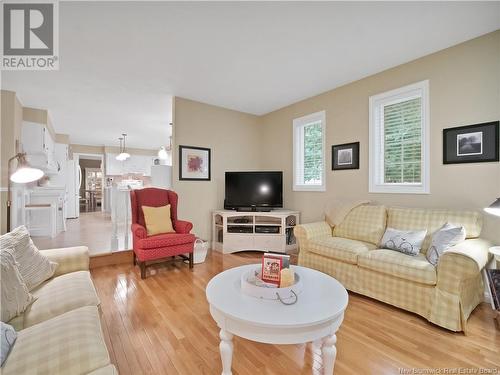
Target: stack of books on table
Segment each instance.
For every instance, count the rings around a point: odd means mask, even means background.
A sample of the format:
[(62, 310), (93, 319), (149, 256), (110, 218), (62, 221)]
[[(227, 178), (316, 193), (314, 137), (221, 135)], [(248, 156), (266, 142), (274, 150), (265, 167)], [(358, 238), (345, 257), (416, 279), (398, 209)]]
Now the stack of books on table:
[(496, 310), (496, 314), (495, 321), (498, 329), (500, 329), (500, 270), (496, 269), (487, 269), (488, 282), (490, 287), (490, 294), (492, 299)]
[(269, 285), (265, 286), (286, 287), (294, 284), (294, 274), (290, 267), (290, 256), (285, 254), (265, 253), (262, 258), (262, 267), (261, 278), (264, 283)]

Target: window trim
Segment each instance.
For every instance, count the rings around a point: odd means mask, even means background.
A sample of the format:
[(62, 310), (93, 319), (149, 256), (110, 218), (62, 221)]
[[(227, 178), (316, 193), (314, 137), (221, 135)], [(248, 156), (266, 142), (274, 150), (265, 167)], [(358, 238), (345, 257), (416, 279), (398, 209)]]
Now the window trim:
[[(425, 80), (419, 82), (372, 96), (369, 99), (369, 143), (370, 147), (369, 158), (369, 193), (375, 193), (430, 194), (430, 117), (429, 94), (429, 80)], [(422, 183), (387, 183), (383, 182), (384, 177), (383, 146), (383, 130), (380, 123), (380, 107), (411, 99), (413, 97), (421, 97), (422, 109), (422, 168), (421, 173), (422, 179)]]
[[(293, 120), (293, 167), (292, 165), (293, 173), (293, 191), (318, 191), (322, 192), (326, 191), (326, 116), (326, 112), (323, 110)], [(299, 157), (302, 157), (302, 163), (304, 157), (298, 154), (303, 154), (303, 148), (297, 143), (300, 141), (299, 130), (306, 125), (316, 121), (321, 121), (322, 133), (322, 160), (323, 166), (321, 174), (321, 185), (310, 185), (297, 183), (297, 164), (299, 161)]]

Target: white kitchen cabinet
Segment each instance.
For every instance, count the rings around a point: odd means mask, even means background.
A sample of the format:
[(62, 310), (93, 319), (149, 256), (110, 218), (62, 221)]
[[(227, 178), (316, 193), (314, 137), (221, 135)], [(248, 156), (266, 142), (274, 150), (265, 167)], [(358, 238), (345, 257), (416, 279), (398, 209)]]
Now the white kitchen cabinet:
[(106, 153), (106, 175), (111, 175), (136, 174), (141, 174), (145, 176), (151, 176), (151, 166), (152, 166), (154, 157), (145, 155), (138, 155), (132, 154), (129, 159), (124, 161), (120, 161), (116, 160), (117, 154), (111, 153)]
[(55, 149), (55, 143), (47, 127), (42, 124), (24, 121), (22, 125), (21, 135), (22, 149), (27, 155), (28, 162), (32, 165), (41, 168), (46, 171), (51, 171), (56, 170), (55, 159), (54, 155)]
[(57, 173), (53, 174), (50, 178), (52, 185), (66, 186), (67, 182), (67, 176), (66, 178), (67, 168), (67, 162), (69, 159), (69, 145), (60, 143), (55, 143), (54, 148), (54, 163), (56, 167)]

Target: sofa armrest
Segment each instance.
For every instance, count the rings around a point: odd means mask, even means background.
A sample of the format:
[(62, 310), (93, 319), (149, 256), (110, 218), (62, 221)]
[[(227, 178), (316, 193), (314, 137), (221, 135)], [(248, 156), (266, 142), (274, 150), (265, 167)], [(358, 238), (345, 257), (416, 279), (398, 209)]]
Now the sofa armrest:
[(438, 288), (453, 293), (458, 293), (461, 289), (461, 284), (469, 279), (476, 277), (487, 264), (490, 256), (488, 251), (491, 243), (480, 238), (464, 240), (463, 242), (444, 251), (439, 260), (437, 268), (437, 275), (438, 279), (437, 284)]
[(308, 247), (309, 241), (313, 238), (327, 237), (332, 236), (332, 229), (326, 221), (317, 222), (297, 225), (294, 229), (294, 234), (297, 239), (300, 251), (307, 251)]
[(131, 230), (134, 238), (142, 239), (147, 237), (147, 231), (145, 227), (139, 224), (135, 223), (131, 225)]
[(175, 230), (177, 233), (184, 234), (189, 234), (193, 227), (193, 224), (190, 222), (181, 220), (177, 220), (175, 223)]
[(58, 263), (58, 265), (53, 276), (57, 276), (73, 272), (85, 270), (89, 270), (89, 249), (85, 246), (78, 246), (74, 247), (62, 248), (44, 250), (40, 250), (43, 255), (48, 257), (52, 261)]

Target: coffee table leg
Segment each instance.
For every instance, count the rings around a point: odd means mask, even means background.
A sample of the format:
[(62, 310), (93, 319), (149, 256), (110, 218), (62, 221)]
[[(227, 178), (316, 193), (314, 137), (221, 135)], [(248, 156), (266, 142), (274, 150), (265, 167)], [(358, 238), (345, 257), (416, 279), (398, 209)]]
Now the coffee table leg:
[(335, 344), (337, 339), (335, 334), (332, 335), (325, 337), (322, 342), (322, 348), (321, 346), (322, 354), (322, 359), (324, 372), (324, 375), (333, 375), (334, 363), (336, 356), (336, 348)]
[(233, 348), (233, 343), (232, 341), (233, 335), (225, 330), (221, 329), (219, 334), (221, 341), (219, 346), (222, 364), (223, 372), (222, 370), (222, 375), (232, 375), (231, 366), (232, 362)]

